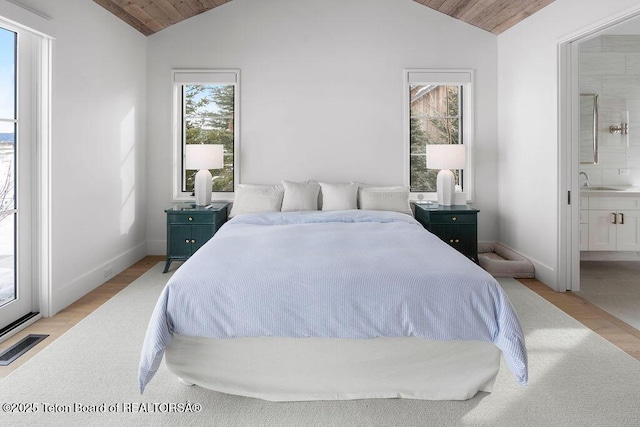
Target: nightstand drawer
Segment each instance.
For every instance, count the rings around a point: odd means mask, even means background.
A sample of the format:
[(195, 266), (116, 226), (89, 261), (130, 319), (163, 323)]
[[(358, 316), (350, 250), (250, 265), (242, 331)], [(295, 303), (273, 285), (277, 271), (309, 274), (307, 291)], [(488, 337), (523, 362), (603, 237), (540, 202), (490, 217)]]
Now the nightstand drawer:
[(455, 243), (450, 240), (459, 240), (467, 238), (475, 240), (477, 232), (477, 229), (475, 225), (464, 225), (452, 226), (437, 224), (433, 224), (430, 231), (435, 234), (442, 238), (441, 239), (450, 243)]
[(208, 213), (187, 214), (181, 213), (169, 213), (167, 219), (169, 224), (184, 224), (188, 225), (197, 224), (210, 224), (214, 223), (215, 215), (212, 211)]
[(476, 225), (476, 213), (469, 214), (463, 213), (438, 213), (430, 212), (430, 220), (432, 224), (448, 224), (452, 225), (459, 224), (467, 224)]

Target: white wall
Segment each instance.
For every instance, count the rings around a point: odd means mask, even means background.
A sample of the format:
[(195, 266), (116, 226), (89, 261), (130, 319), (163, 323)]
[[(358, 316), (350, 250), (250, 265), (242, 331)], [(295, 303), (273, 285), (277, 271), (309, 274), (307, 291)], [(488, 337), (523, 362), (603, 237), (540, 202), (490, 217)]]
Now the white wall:
[(148, 40), (148, 141), (149, 145), (148, 184), (148, 232), (150, 253), (165, 254), (165, 208), (170, 206), (172, 185), (171, 68), (237, 68), (241, 70), (240, 174), (242, 183), (276, 183), (283, 179), (304, 180), (357, 181), (384, 184), (405, 184), (404, 165), (403, 68), (471, 68), (475, 70), (476, 143), (475, 160), (476, 196), (474, 201), (479, 210), (479, 236), (481, 240), (495, 240), (497, 236), (497, 208), (496, 51), (496, 36), (434, 11), (411, 0), (336, 0), (319, 2), (315, 0), (235, 0), (150, 36)]
[(53, 44), (51, 182), (52, 220), (52, 268), (51, 293), (53, 314), (105, 281), (104, 270), (111, 268), (114, 275), (146, 255), (145, 181), (146, 175), (146, 38), (92, 1), (82, 0), (19, 0), (22, 4), (53, 19), (56, 29), (56, 39)]
[[(640, 133), (635, 131), (640, 127), (640, 34), (640, 17), (620, 26), (629, 28), (630, 33), (624, 34), (622, 28), (618, 28), (580, 44), (580, 62), (579, 69), (580, 93), (593, 93), (599, 95), (599, 164), (580, 164), (580, 171), (587, 173), (591, 184), (618, 185), (629, 185), (640, 186)], [(593, 138), (583, 138), (581, 133), (581, 159), (593, 160)], [(630, 132), (626, 135), (610, 133), (610, 125), (620, 125), (625, 111), (628, 112)], [(620, 174), (621, 169), (626, 169), (627, 175)], [(587, 141), (590, 145), (585, 146), (583, 141)]]
[(499, 240), (531, 258), (535, 262), (537, 276), (546, 283), (557, 288), (559, 207), (558, 178), (558, 44), (577, 36), (627, 12), (633, 8), (638, 9), (638, 0), (557, 0), (535, 14), (498, 36), (498, 63), (499, 101), (498, 105), (499, 137)]

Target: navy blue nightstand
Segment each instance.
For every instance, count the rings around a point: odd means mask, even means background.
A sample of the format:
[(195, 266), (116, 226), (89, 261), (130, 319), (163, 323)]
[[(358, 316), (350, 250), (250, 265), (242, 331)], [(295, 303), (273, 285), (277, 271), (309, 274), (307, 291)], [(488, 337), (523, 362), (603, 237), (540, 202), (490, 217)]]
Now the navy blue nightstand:
[(193, 204), (179, 204), (165, 210), (167, 217), (167, 251), (165, 267), (163, 273), (167, 272), (172, 261), (178, 260), (182, 261), (186, 260), (214, 235), (217, 230), (226, 222), (229, 203), (225, 202), (214, 202), (209, 205), (200, 207)]

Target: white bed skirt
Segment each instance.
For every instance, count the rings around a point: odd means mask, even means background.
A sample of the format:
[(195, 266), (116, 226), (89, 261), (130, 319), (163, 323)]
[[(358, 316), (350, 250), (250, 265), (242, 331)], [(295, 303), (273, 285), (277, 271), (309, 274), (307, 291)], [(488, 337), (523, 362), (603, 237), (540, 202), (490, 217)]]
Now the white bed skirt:
[(437, 400), (467, 400), (480, 391), (491, 392), (500, 364), (500, 350), (491, 343), (476, 341), (434, 341), (417, 338), (338, 339), (330, 338), (284, 338), (276, 337), (217, 339), (200, 338), (175, 335), (166, 350), (165, 358), (168, 369), (185, 382), (224, 393), (258, 398), (271, 401), (343, 400), (370, 398), (403, 398)]

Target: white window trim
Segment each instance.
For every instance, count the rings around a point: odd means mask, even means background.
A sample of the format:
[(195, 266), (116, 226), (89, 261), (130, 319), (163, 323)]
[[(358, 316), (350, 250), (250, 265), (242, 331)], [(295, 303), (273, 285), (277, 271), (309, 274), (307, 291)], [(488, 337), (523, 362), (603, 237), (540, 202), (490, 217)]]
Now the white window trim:
[[(173, 106), (173, 161), (172, 165), (173, 175), (173, 188), (172, 197), (173, 201), (185, 202), (194, 200), (192, 193), (182, 191), (182, 117), (181, 86), (185, 84), (213, 84), (217, 83), (234, 84), (235, 88), (234, 94), (234, 190), (238, 183), (240, 174), (239, 168), (240, 104), (240, 69), (173, 69), (172, 74)], [(212, 200), (233, 200), (235, 192), (212, 192)]]
[[(405, 185), (410, 186), (410, 86), (417, 84), (439, 83), (445, 85), (463, 85), (463, 99), (462, 106), (463, 124), (462, 137), (467, 153), (466, 166), (464, 170), (463, 184), (467, 202), (472, 204), (474, 195), (474, 172), (473, 168), (474, 138), (475, 133), (474, 128), (475, 116), (473, 107), (474, 103), (474, 70), (470, 69), (405, 69), (403, 86), (404, 96), (404, 173)], [(437, 192), (410, 192), (411, 201), (417, 200), (419, 193), (423, 195), (425, 200), (437, 200)]]

